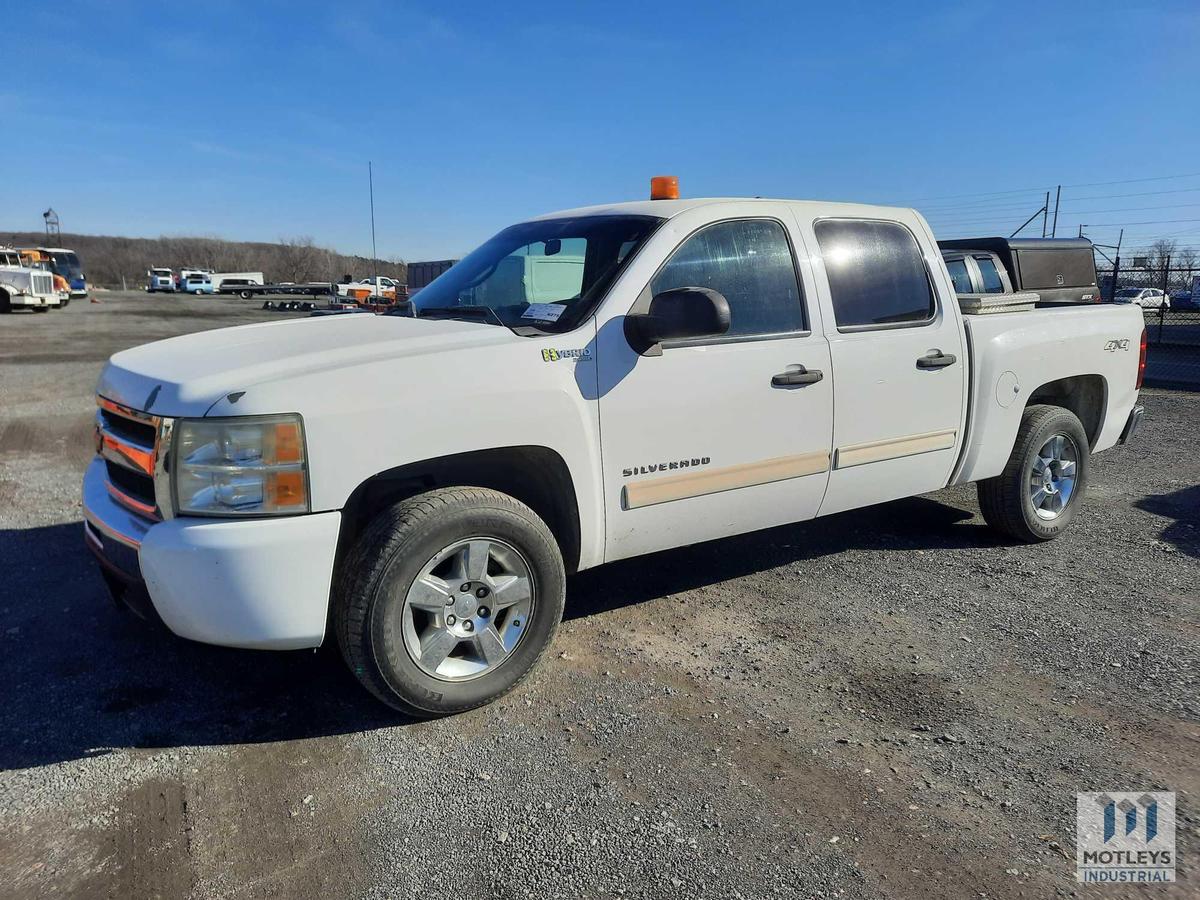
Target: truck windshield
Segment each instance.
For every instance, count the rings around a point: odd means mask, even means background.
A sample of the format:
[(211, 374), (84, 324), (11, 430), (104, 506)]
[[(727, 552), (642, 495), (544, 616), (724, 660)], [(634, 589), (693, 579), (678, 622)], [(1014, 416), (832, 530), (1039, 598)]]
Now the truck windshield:
[(80, 273), (81, 265), (76, 254), (72, 252), (56, 252), (51, 254), (53, 269), (55, 273), (67, 277)]
[[(541, 330), (560, 331), (572, 328), (582, 320), (611, 284), (631, 255), (664, 219), (648, 216), (588, 216), (521, 223), (499, 233), (423, 288), (413, 302), (416, 316), (454, 316), (511, 327), (530, 326)], [(492, 312), (481, 316), (479, 307), (485, 307)]]

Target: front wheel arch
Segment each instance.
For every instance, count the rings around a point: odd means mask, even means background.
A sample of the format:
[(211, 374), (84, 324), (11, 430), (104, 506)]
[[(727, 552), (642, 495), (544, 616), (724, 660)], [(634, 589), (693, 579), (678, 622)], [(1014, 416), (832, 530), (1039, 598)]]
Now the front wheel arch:
[(337, 555), (340, 561), (358, 535), (380, 511), (412, 496), (442, 487), (467, 486), (491, 489), (512, 497), (529, 507), (547, 524), (559, 546), (567, 571), (574, 572), (578, 565), (581, 549), (581, 524), (574, 481), (567, 463), (557, 451), (541, 445), (528, 445), (465, 452), (408, 463), (379, 473), (365, 480), (354, 489), (343, 508), (342, 531)]

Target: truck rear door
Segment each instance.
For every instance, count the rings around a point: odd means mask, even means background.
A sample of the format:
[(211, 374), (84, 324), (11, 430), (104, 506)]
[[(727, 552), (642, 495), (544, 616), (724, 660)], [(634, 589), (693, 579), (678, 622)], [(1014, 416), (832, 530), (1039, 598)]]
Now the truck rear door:
[(807, 243), (816, 248), (814, 269), (836, 385), (834, 414), (832, 471), (820, 515), (934, 490), (946, 486), (956, 460), (964, 422), (968, 368), (963, 331), (953, 288), (928, 237), (916, 216), (911, 219), (827, 218), (801, 222)]

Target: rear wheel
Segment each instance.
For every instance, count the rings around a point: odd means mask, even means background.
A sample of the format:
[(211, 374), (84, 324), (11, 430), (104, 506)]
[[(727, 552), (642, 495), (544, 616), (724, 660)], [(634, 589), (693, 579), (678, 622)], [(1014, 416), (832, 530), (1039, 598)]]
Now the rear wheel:
[(399, 503), (376, 516), (342, 563), (335, 608), (335, 625), (343, 656), (363, 685), (385, 703), (407, 713), (429, 718), (464, 711), (493, 701), (516, 687), (528, 674), (549, 645), (561, 618), (565, 596), (565, 574), (561, 553), (549, 529), (534, 512), (514, 498), (493, 490), (460, 487), (435, 490)]
[(981, 512), (990, 526), (1011, 537), (1030, 543), (1055, 539), (1070, 524), (1086, 487), (1090, 469), (1090, 451), (1087, 436), (1078, 418), (1070, 411), (1057, 406), (1035, 405), (1025, 409), (1012, 454), (1004, 470), (999, 476), (979, 482), (977, 488)]

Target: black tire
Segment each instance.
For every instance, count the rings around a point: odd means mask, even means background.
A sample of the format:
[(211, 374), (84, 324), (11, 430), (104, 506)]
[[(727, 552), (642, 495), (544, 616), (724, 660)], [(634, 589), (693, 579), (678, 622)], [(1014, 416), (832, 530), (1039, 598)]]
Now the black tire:
[(242, 299), (247, 300), (253, 299), (254, 294), (250, 291), (242, 291), (238, 293)]
[[(437, 488), (399, 503), (379, 513), (357, 540), (340, 565), (333, 610), (334, 625), (343, 657), (360, 682), (385, 704), (409, 715), (424, 718), (445, 716), (485, 705), (512, 691), (528, 674), (551, 643), (562, 616), (565, 599), (565, 573), (561, 552), (549, 528), (532, 510), (512, 497), (494, 490), (470, 487)], [(508, 657), (490, 671), (465, 681), (446, 681), (422, 671), (407, 650), (402, 633), (402, 609), (409, 587), (436, 553), (456, 542), (472, 537), (486, 537), (504, 541), (519, 552), (528, 565), (534, 585), (534, 607), (525, 632)]]
[(0, 290), (0, 314), (6, 314), (12, 312), (11, 300), (9, 295), (5, 290)]
[[(1055, 539), (1069, 526), (1085, 492), (1090, 474), (1090, 447), (1085, 430), (1075, 414), (1061, 407), (1046, 405), (1032, 405), (1024, 411), (1013, 450), (1004, 470), (999, 476), (981, 481), (977, 485), (978, 499), (984, 519), (994, 530), (1023, 542), (1034, 543)], [(1034, 462), (1040, 449), (1056, 434), (1064, 435), (1074, 443), (1076, 451), (1076, 473), (1073, 491), (1061, 512), (1049, 520), (1039, 517), (1034, 507), (1030, 488)]]

